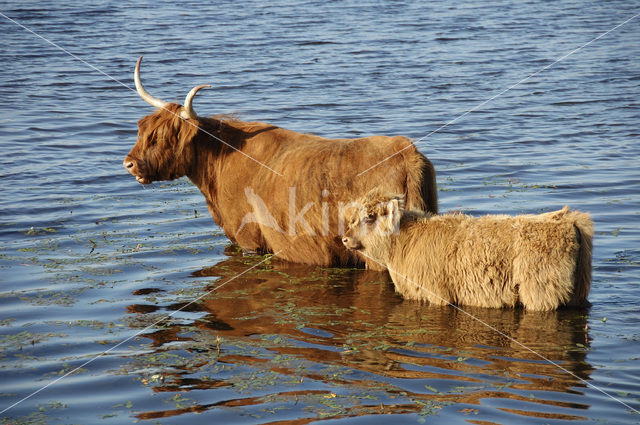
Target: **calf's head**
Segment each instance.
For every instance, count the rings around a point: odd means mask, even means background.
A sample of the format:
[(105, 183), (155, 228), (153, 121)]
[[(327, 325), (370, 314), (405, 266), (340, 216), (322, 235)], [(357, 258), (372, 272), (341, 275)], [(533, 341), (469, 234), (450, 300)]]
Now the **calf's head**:
[(347, 227), (342, 241), (346, 248), (359, 251), (368, 257), (378, 261), (383, 261), (389, 249), (392, 236), (397, 234), (404, 209), (404, 196), (383, 193), (376, 188), (364, 196), (353, 202), (345, 209), (344, 216)]
[(184, 106), (173, 103), (163, 101), (152, 96), (143, 88), (140, 78), (140, 67), (142, 56), (137, 63), (134, 75), (137, 92), (147, 102), (156, 107), (158, 111), (145, 117), (138, 122), (138, 136), (136, 144), (123, 161), (124, 166), (140, 183), (145, 184), (160, 180), (170, 180), (184, 176), (195, 166), (196, 156), (193, 141), (199, 129), (198, 118), (192, 106), (193, 99), (197, 92), (208, 85), (203, 85), (193, 88), (185, 98)]

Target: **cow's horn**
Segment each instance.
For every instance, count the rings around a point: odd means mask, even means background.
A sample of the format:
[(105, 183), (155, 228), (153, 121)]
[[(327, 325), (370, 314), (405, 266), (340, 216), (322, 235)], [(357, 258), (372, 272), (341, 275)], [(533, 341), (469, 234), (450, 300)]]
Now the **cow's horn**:
[(150, 95), (143, 87), (140, 78), (140, 67), (142, 59), (142, 55), (138, 60), (135, 68), (134, 77), (136, 89), (141, 98), (153, 106), (162, 109), (166, 108), (169, 104), (169, 103), (156, 98)]
[(192, 103), (193, 99), (197, 93), (200, 89), (205, 88), (211, 87), (211, 85), (206, 84), (204, 85), (200, 85), (193, 88), (187, 95), (184, 102), (184, 108), (181, 113), (181, 117), (184, 119), (193, 119), (197, 118), (197, 115), (192, 107)]

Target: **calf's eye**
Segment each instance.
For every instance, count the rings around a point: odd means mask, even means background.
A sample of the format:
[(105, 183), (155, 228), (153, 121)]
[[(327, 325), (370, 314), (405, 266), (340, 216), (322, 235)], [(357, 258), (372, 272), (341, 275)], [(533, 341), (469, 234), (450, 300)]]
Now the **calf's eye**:
[(374, 214), (370, 214), (365, 218), (363, 220), (364, 222), (370, 224), (376, 221), (376, 215)]

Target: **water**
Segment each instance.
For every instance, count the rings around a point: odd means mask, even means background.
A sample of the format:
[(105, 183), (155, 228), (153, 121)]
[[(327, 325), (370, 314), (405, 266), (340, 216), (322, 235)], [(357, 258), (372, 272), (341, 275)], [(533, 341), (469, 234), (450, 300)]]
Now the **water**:
[[(253, 2), (235, 3), (109, 2), (93, 7), (74, 1), (4, 2), (1, 12), (41, 37), (2, 17), (0, 157), (0, 409), (3, 423), (306, 423), (318, 420), (345, 423), (638, 423), (640, 406), (640, 269), (639, 226), (640, 18), (636, 18), (555, 64), (557, 60), (638, 13), (636, 2), (417, 2)], [(134, 60), (145, 54), (144, 81), (149, 92), (162, 99), (180, 101), (191, 87), (208, 82), (215, 86), (197, 97), (194, 108), (202, 114), (229, 113), (327, 137), (402, 134), (412, 137), (437, 168), (441, 211), (462, 210), (473, 214), (539, 212), (568, 205), (592, 213), (596, 228), (591, 309), (545, 313), (424, 306), (398, 298), (387, 275), (359, 270), (304, 267), (238, 254), (207, 214), (202, 195), (185, 179), (141, 187), (120, 165), (136, 137), (136, 121), (152, 111), (131, 89)], [(507, 92), (502, 91), (552, 64)]]

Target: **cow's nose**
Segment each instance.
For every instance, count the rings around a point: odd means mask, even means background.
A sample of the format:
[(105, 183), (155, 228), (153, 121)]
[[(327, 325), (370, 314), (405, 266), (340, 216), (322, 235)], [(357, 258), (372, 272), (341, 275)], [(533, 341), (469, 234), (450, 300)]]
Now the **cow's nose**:
[(348, 237), (344, 237), (342, 240), (343, 244), (347, 244), (349, 241)]
[(134, 166), (134, 162), (133, 161), (129, 161), (125, 159), (123, 163), (123, 165), (127, 170), (131, 170)]

